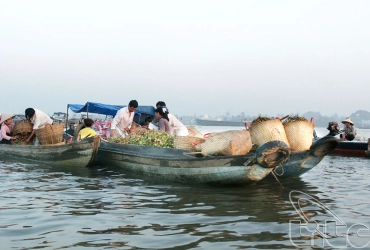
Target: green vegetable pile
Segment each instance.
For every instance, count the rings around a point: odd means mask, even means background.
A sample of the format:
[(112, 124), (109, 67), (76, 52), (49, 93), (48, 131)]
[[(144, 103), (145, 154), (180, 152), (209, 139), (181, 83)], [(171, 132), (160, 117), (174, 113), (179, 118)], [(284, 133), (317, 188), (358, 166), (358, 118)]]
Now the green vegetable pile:
[(36, 137), (34, 135), (31, 139), (29, 143), (30, 144), (26, 144), (25, 142), (26, 140), (30, 135), (32, 133), (28, 133), (24, 134), (18, 134), (16, 135), (16, 139), (13, 140), (13, 143), (16, 145), (33, 145)]
[(288, 117), (283, 123), (283, 124), (291, 122), (300, 121), (305, 121), (309, 122), (308, 121), (306, 118), (302, 117), (300, 117), (297, 115), (298, 116)]
[(110, 138), (108, 141), (110, 142), (128, 144), (132, 144), (146, 146), (150, 146), (166, 148), (174, 148), (174, 137), (163, 131), (153, 130), (142, 130), (135, 132), (131, 133), (127, 136), (124, 138)]
[(251, 125), (253, 126), (254, 125), (260, 123), (264, 121), (273, 120), (277, 119), (276, 118), (262, 117), (260, 116), (258, 117), (252, 121)]

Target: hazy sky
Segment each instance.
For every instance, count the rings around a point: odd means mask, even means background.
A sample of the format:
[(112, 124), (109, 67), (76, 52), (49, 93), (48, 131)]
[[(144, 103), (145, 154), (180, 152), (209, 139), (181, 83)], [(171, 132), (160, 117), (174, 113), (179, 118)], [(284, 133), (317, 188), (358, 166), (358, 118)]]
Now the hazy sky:
[(203, 0), (189, 1), (161, 0), (137, 1), (67, 1), (19, 1), (0, 0), (0, 78), (2, 89), (0, 101), (0, 113), (24, 113), (25, 108), (34, 107), (51, 114), (55, 111), (66, 112), (67, 103), (83, 104), (89, 101), (120, 105), (125, 105), (132, 99), (136, 99), (140, 105), (153, 105), (160, 100), (165, 101), (171, 113), (182, 115), (212, 115), (229, 113), (236, 115), (243, 112), (247, 115), (301, 114), (308, 111), (316, 111), (326, 115), (348, 115), (360, 109), (370, 111), (370, 94), (369, 90), (370, 74), (370, 1), (296, 1), (267, 1), (259, 0), (227, 1)]

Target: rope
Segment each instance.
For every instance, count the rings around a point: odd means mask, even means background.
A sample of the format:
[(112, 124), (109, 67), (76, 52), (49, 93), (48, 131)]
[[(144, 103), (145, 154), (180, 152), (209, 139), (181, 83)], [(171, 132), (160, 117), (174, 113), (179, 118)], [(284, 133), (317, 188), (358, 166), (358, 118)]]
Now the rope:
[(99, 136), (95, 136), (93, 141), (92, 150), (92, 155), (89, 162), (87, 163), (86, 167), (89, 167), (93, 162), (96, 155), (98, 151), (98, 149), (100, 145), (101, 137)]
[(282, 184), (281, 184), (274, 172), (274, 170), (271, 172), (277, 181), (284, 190), (284, 188)]
[(250, 164), (255, 162), (257, 160), (253, 157), (252, 157), (244, 163), (244, 166), (248, 166)]
[[(280, 165), (276, 167), (273, 171), (277, 176), (282, 176), (285, 172), (283, 167), (281, 163)], [(280, 174), (275, 171), (280, 167), (282, 169), (282, 173)]]

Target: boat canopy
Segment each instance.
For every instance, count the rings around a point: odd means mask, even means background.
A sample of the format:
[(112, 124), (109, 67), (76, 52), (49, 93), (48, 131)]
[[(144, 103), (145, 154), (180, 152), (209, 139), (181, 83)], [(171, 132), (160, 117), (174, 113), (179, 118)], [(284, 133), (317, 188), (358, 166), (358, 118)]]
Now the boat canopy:
[[(74, 113), (79, 113), (83, 112), (99, 114), (115, 116), (118, 110), (122, 108), (128, 106), (126, 105), (115, 105), (105, 104), (92, 102), (88, 102), (84, 105), (80, 104), (68, 104), (67, 109), (71, 109)], [(135, 115), (147, 115), (154, 116), (155, 114), (155, 108), (152, 106), (141, 106), (139, 105), (137, 109), (135, 111)]]

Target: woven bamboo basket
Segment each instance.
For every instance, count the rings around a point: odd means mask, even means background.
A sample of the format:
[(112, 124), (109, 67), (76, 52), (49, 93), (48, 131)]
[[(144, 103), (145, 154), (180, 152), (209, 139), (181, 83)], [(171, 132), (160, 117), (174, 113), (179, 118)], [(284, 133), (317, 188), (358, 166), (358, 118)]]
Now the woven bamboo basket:
[(197, 130), (194, 126), (186, 126), (187, 130), (188, 128), (189, 136), (194, 137), (203, 138), (203, 134)]
[(256, 124), (252, 124), (252, 125), (249, 130), (251, 135), (252, 141), (252, 143), (256, 145), (258, 147), (269, 141), (278, 140), (282, 141), (289, 145), (289, 144), (285, 131), (284, 127), (282, 123), (279, 119), (273, 119), (265, 121)]
[(288, 122), (283, 124), (287, 138), (288, 139), (291, 151), (297, 151), (308, 150), (311, 146), (313, 142), (313, 138), (314, 124), (310, 122), (306, 121), (294, 121), (292, 122)]
[(245, 130), (230, 130), (232, 131), (227, 131), (215, 133), (210, 134), (205, 142), (195, 146), (195, 151), (200, 152), (203, 154), (222, 155), (226, 156), (235, 155), (243, 155), (248, 153), (252, 148), (252, 142), (250, 132)]
[(202, 143), (206, 140), (203, 138), (202, 138), (191, 136), (175, 136), (174, 139), (174, 147), (178, 149), (182, 149), (187, 150), (194, 151), (194, 147), (193, 143)]
[(48, 145), (52, 144), (52, 145), (60, 143), (63, 141), (64, 125), (65, 124), (59, 124), (51, 125), (47, 124), (44, 128), (38, 129), (36, 131), (36, 137), (38, 138), (40, 146), (41, 145)]
[(32, 123), (28, 120), (23, 120), (21, 121), (17, 121), (14, 126), (13, 132), (13, 135), (25, 134), (30, 133), (33, 131), (33, 127)]

